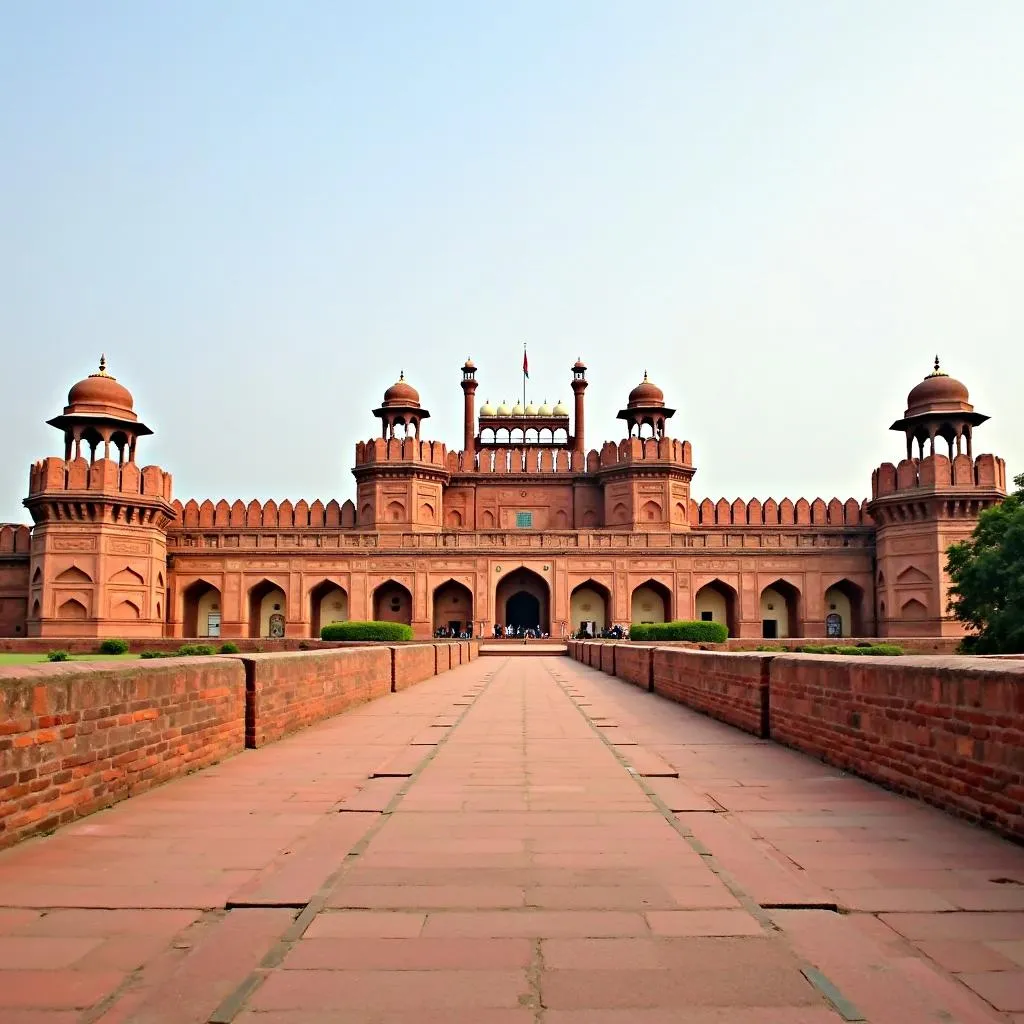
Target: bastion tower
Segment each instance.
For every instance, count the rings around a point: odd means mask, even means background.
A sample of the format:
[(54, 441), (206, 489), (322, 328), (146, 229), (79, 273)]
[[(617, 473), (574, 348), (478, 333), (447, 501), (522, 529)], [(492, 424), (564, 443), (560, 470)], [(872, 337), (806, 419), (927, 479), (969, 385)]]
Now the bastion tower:
[(47, 422), (64, 433), (64, 457), (48, 457), (31, 466), (28, 497), (23, 501), (34, 521), (30, 551), (27, 632), (29, 636), (89, 637), (159, 637), (164, 631), (167, 585), (166, 532), (177, 514), (171, 504), (171, 476), (156, 466), (139, 467), (136, 463), (137, 440), (153, 432), (135, 414), (131, 393), (107, 372), (104, 357), (97, 372), (72, 386), (63, 413)]
[(872, 497), (866, 508), (874, 521), (876, 550), (875, 585), (878, 634), (883, 637), (962, 636), (965, 627), (948, 612), (949, 580), (945, 570), (947, 548), (970, 537), (981, 511), (1002, 501), (1006, 494), (1006, 462), (991, 454), (973, 455), (973, 429), (990, 418), (973, 409), (967, 387), (941, 370), (938, 355), (932, 372), (909, 392), (904, 415), (889, 428), (906, 434), (906, 457), (897, 464), (884, 463), (872, 474)]

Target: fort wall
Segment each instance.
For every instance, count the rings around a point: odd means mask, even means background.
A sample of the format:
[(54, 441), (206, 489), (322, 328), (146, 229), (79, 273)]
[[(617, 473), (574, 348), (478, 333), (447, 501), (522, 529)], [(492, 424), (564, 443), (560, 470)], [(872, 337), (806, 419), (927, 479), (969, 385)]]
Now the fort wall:
[[(5, 666), (0, 671), (0, 848), (53, 829), (157, 785), (215, 763), (249, 747), (262, 746), (357, 705), (411, 685), (435, 674), (435, 644), (400, 648), (381, 646), (317, 652), (178, 658), (147, 662), (74, 662)], [(440, 645), (458, 651), (453, 668), (473, 645)]]
[[(654, 692), (758, 736), (774, 740), (1020, 840), (1024, 830), (1024, 659), (877, 657), (765, 654), (723, 654), (658, 647), (652, 650)], [(614, 658), (621, 677), (632, 683), (642, 677), (644, 654), (626, 653), (632, 645), (620, 644)], [(597, 643), (571, 642), (569, 656), (594, 667)]]

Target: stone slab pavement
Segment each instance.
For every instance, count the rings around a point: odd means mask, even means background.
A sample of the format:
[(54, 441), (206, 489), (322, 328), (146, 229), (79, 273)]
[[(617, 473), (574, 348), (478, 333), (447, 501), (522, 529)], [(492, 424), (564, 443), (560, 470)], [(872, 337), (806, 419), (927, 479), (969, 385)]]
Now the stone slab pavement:
[(489, 657), (127, 802), (0, 854), (0, 1023), (5, 1024), (304, 1024), (310, 1022), (449, 1024), (762, 1024), (1024, 1022), (1024, 851), (966, 823), (718, 723), (562, 657)]

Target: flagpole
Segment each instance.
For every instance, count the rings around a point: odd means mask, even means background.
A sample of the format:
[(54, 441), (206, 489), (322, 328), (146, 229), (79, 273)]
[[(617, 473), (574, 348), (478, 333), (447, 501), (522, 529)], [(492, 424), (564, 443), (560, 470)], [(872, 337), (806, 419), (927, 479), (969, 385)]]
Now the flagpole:
[(527, 378), (526, 363), (526, 353), (527, 345), (524, 341), (524, 359), (523, 382), (523, 407), (526, 408), (526, 382)]

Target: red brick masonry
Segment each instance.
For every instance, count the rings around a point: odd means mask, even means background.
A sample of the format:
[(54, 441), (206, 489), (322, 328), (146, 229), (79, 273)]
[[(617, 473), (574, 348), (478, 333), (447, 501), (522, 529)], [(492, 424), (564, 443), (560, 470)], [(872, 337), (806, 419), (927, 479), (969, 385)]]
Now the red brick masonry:
[[(618, 676), (644, 688), (653, 688), (658, 694), (758, 735), (775, 740), (967, 818), (983, 822), (1012, 837), (1024, 840), (1024, 661), (956, 657), (902, 657), (892, 658), (765, 654), (726, 654), (617, 644), (614, 656)], [(570, 657), (596, 666), (602, 644), (569, 642)]]
[[(164, 782), (217, 762), (250, 747), (261, 746), (363, 703), (435, 675), (435, 644), (366, 647), (314, 652), (199, 657), (118, 663), (84, 662), (5, 666), (0, 675), (0, 848), (66, 823)], [(437, 644), (445, 671), (450, 647), (453, 667), (471, 655), (477, 640), (459, 644)]]

